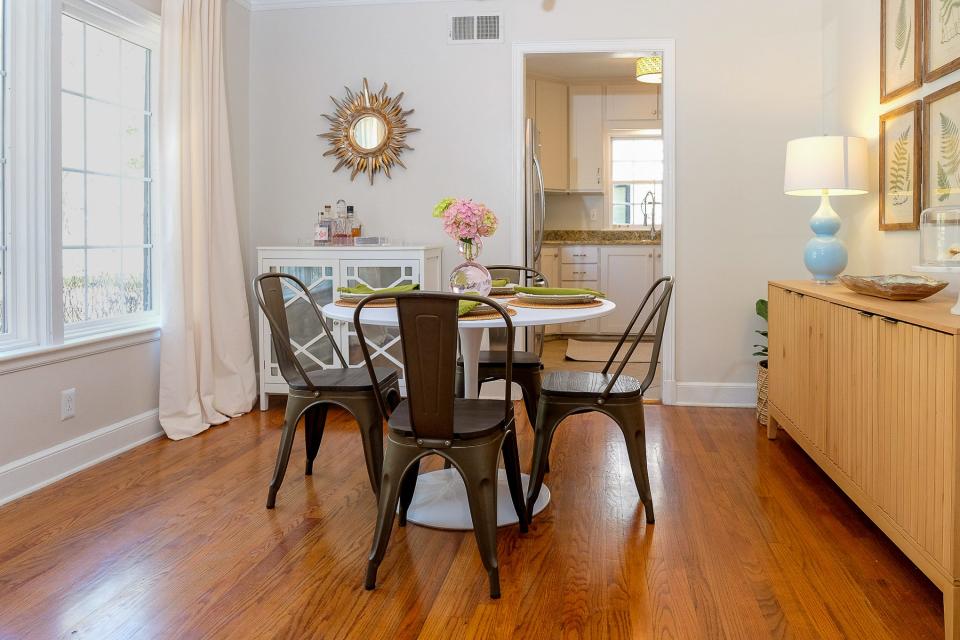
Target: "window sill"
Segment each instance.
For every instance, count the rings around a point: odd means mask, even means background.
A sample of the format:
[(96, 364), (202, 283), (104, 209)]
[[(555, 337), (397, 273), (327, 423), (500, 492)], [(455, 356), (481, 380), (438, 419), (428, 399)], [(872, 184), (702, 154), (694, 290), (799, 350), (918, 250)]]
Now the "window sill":
[(4, 375), (115, 350), (152, 342), (159, 340), (161, 332), (159, 324), (155, 319), (150, 322), (114, 331), (66, 340), (63, 344), (55, 345), (32, 346), (0, 354), (0, 375)]

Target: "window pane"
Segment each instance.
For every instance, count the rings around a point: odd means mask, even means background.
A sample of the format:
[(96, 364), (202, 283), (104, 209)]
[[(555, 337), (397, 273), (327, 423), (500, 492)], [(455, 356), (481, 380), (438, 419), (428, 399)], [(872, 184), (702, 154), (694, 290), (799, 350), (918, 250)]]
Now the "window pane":
[(120, 98), (120, 39), (99, 29), (87, 25), (85, 30), (86, 38), (86, 58), (85, 62), (86, 70), (86, 95), (117, 104)]
[(145, 297), (146, 280), (148, 273), (146, 266), (148, 259), (147, 249), (122, 249), (123, 296), (123, 313), (134, 313), (150, 309)]
[(145, 209), (146, 183), (140, 180), (123, 179), (122, 183), (121, 206), (122, 224), (122, 244), (127, 246), (132, 245), (142, 245), (149, 241), (144, 232), (145, 218)]
[(630, 205), (613, 205), (613, 220), (614, 224), (631, 224), (630, 215)]
[(120, 178), (107, 176), (87, 175), (87, 244), (93, 246), (102, 246), (107, 245), (116, 246), (121, 244), (122, 233), (120, 212), (121, 190)]
[(86, 103), (87, 109), (87, 135), (89, 142), (87, 146), (86, 170), (119, 175), (121, 168), (120, 111), (119, 107), (88, 99)]
[(658, 181), (663, 180), (663, 145), (662, 140), (656, 139), (626, 138), (612, 140), (611, 148), (612, 164), (612, 179), (619, 181), (637, 181), (641, 180)]
[(123, 109), (121, 133), (123, 160), (123, 173), (127, 175), (143, 177), (145, 168), (145, 117), (142, 110), (133, 111), (128, 109)]
[(630, 185), (619, 185), (615, 184), (613, 187), (613, 203), (626, 203), (630, 202)]
[(61, 72), (63, 89), (80, 93), (84, 91), (83, 62), (84, 51), (83, 30), (83, 25), (80, 21), (64, 15), (62, 19), (62, 61)]
[(84, 177), (82, 173), (70, 172), (63, 172), (62, 177), (62, 243), (66, 246), (85, 244), (84, 195)]
[(83, 146), (84, 123), (83, 104), (83, 98), (62, 92), (61, 96), (62, 122), (61, 132), (62, 144), (62, 166), (71, 168), (84, 169)]
[(88, 249), (87, 254), (87, 299), (89, 320), (94, 320), (115, 317), (127, 313), (123, 288), (123, 276), (121, 266), (121, 249)]
[(68, 249), (63, 251), (63, 310), (65, 323), (72, 323), (86, 320), (85, 299), (85, 269), (84, 265), (85, 253), (83, 249)]
[(123, 106), (134, 107), (141, 111), (148, 110), (147, 101), (148, 87), (146, 82), (147, 72), (147, 49), (123, 40), (121, 47), (121, 102)]

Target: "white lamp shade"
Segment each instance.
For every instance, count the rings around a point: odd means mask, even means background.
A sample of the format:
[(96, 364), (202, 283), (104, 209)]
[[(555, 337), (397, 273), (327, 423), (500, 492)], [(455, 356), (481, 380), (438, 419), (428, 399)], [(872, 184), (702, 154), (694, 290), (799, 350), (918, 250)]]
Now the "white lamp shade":
[(806, 196), (837, 195), (857, 195), (867, 193), (869, 186), (867, 170), (868, 160), (867, 142), (864, 138), (845, 136), (819, 136), (792, 140), (787, 143), (784, 185), (784, 192), (789, 195)]

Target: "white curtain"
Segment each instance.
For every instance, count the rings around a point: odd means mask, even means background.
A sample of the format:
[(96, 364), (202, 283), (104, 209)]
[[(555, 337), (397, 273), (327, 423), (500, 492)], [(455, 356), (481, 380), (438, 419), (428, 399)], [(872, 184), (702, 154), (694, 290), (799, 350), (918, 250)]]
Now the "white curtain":
[(161, 424), (170, 439), (187, 438), (250, 410), (256, 397), (255, 370), (233, 185), (223, 67), (222, 0), (164, 0), (161, 8), (162, 34), (160, 57), (160, 143), (163, 220), (162, 277), (163, 316), (159, 405)]

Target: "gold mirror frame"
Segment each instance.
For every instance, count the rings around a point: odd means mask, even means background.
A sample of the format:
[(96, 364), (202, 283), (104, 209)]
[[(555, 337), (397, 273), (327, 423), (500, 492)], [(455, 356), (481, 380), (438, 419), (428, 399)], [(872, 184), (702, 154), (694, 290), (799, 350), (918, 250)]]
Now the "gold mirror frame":
[[(382, 171), (391, 179), (391, 168), (395, 165), (407, 168), (399, 158), (404, 150), (414, 150), (406, 142), (406, 135), (421, 129), (408, 127), (406, 119), (414, 110), (403, 110), (401, 103), (404, 93), (399, 93), (394, 98), (387, 95), (388, 88), (386, 82), (378, 93), (370, 93), (367, 79), (363, 78), (361, 93), (355, 93), (345, 86), (346, 98), (341, 100), (331, 96), (336, 108), (335, 114), (322, 114), (331, 123), (329, 132), (317, 135), (329, 140), (330, 149), (324, 153), (324, 157), (332, 156), (338, 160), (334, 172), (345, 166), (351, 167), (351, 182), (359, 173), (366, 173), (372, 186), (376, 172)], [(355, 125), (367, 116), (374, 116), (383, 123), (385, 130), (383, 138), (378, 145), (372, 148), (365, 148), (358, 144), (353, 133)]]

